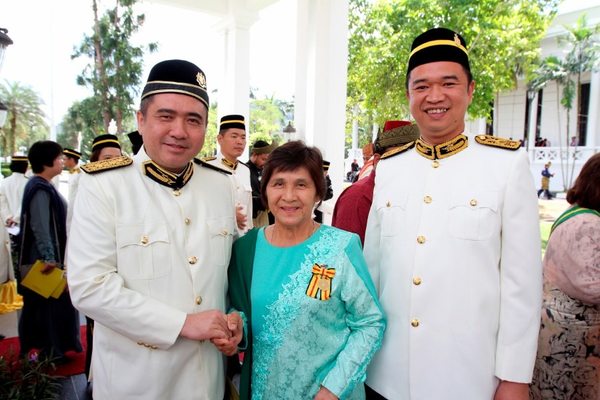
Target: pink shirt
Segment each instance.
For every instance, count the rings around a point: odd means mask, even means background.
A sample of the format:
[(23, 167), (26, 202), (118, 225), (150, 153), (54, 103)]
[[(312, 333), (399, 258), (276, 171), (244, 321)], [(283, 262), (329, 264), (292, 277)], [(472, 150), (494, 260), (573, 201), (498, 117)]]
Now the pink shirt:
[(565, 221), (554, 230), (549, 240), (543, 264), (545, 280), (571, 297), (589, 304), (600, 304), (600, 217), (593, 214), (579, 214)]

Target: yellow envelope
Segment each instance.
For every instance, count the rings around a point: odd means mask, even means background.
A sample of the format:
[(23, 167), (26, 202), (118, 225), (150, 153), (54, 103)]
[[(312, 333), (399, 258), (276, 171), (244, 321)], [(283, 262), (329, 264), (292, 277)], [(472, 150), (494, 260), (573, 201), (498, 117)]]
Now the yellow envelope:
[(63, 277), (63, 278), (56, 288), (51, 294), (51, 297), (58, 299), (60, 297), (64, 290), (67, 284), (67, 280)]
[(64, 280), (64, 271), (58, 268), (53, 269), (51, 272), (46, 274), (42, 273), (42, 269), (44, 268), (44, 262), (40, 260), (37, 260), (23, 279), (21, 283), (24, 286), (44, 297), (47, 298), (51, 295)]

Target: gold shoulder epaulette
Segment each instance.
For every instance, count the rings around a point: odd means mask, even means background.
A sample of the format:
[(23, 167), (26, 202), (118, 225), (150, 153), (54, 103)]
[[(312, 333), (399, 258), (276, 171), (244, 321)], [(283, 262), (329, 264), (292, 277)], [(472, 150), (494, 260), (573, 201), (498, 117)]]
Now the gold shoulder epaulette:
[(194, 158), (194, 163), (195, 163), (203, 167), (223, 173), (228, 175), (232, 175), (232, 173), (217, 166), (208, 163), (202, 159)]
[(203, 161), (208, 162), (216, 160), (216, 157), (215, 156), (212, 156), (208, 157), (202, 157), (201, 160)]
[(385, 152), (380, 158), (380, 160), (382, 160), (387, 159), (411, 149), (415, 146), (415, 141), (413, 141), (393, 148)]
[(518, 149), (521, 147), (521, 143), (518, 141), (487, 135), (476, 135), (475, 138), (476, 142), (483, 145), (489, 146), (511, 150), (513, 151)]
[(81, 166), (81, 169), (85, 172), (89, 174), (93, 174), (110, 170), (120, 168), (131, 165), (134, 161), (132, 159), (126, 156), (121, 156), (114, 158), (92, 162), (91, 162)]

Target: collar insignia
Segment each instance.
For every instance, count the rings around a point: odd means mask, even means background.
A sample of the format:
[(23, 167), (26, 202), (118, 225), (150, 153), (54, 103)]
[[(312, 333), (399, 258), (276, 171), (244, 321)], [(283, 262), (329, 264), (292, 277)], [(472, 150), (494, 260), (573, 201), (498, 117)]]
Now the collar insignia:
[(238, 164), (237, 160), (236, 162), (232, 162), (226, 159), (227, 158), (222, 158), (221, 160), (222, 164), (223, 164), (229, 168), (233, 170), (236, 170)]
[(431, 160), (446, 158), (458, 153), (468, 147), (468, 138), (463, 134), (461, 134), (456, 137), (444, 143), (436, 145), (432, 145), (427, 143), (420, 138), (416, 142), (416, 149), (419, 154), (424, 157)]
[(184, 187), (186, 183), (190, 180), (193, 174), (193, 163), (189, 162), (181, 174), (175, 174), (160, 167), (151, 160), (143, 162), (143, 169), (146, 176), (158, 183), (171, 189), (178, 190)]

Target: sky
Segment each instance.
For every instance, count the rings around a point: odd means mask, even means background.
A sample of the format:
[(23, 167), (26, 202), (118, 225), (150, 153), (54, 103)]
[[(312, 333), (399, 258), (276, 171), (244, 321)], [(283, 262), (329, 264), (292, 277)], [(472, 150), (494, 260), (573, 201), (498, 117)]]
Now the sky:
[[(92, 0), (0, 0), (0, 27), (8, 29), (8, 35), (15, 43), (7, 48), (0, 74), (0, 81), (17, 82), (30, 87), (38, 93), (44, 102), (44, 107), (49, 125), (57, 125), (73, 102), (89, 96), (89, 90), (76, 84), (76, 77), (91, 60), (80, 58), (71, 61), (72, 49), (81, 42), (84, 34), (90, 35), (93, 24)], [(198, 65), (206, 73), (209, 92), (220, 86), (223, 51), (222, 40), (218, 30), (220, 19), (215, 16), (165, 5), (146, 0), (141, 2), (140, 11), (145, 14), (147, 20), (133, 40), (138, 43), (159, 42), (159, 52), (148, 54), (144, 60), (143, 82), (153, 64), (166, 59), (179, 58), (188, 60)], [(250, 29), (250, 86), (258, 89), (258, 94), (292, 100), (295, 69), (292, 61), (295, 57), (295, 23), (292, 0), (281, 0), (259, 12), (259, 18)], [(98, 0), (100, 5), (112, 6), (112, 0)]]

